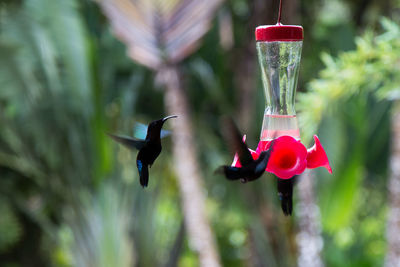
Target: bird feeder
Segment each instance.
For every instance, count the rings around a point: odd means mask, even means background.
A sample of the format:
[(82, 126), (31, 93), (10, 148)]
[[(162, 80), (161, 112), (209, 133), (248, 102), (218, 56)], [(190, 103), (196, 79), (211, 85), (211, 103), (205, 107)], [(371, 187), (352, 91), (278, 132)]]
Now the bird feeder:
[[(300, 142), (300, 133), (297, 120), (295, 108), (295, 99), (300, 65), (303, 40), (303, 30), (302, 26), (292, 25), (282, 25), (280, 21), (282, 5), (281, 0), (277, 25), (265, 25), (257, 27), (255, 31), (256, 46), (261, 72), (265, 96), (266, 104), (262, 126), (260, 140), (256, 150), (251, 152), (255, 159), (263, 151), (268, 149), (274, 139), (275, 143), (266, 171), (275, 174), (278, 178), (285, 179), (289, 179), (302, 173), (307, 168), (325, 167), (331, 174), (332, 170), (328, 158), (317, 136), (314, 136), (315, 143), (314, 146), (308, 149)], [(235, 160), (233, 166), (240, 165)]]
[(300, 141), (300, 137), (295, 108), (295, 96), (298, 79), (303, 39), (303, 28), (300, 26), (286, 25), (282, 25), (279, 18), (277, 25), (269, 25), (257, 27), (255, 32), (258, 57), (261, 70), (266, 102), (260, 140), (263, 141), (269, 141), (277, 137), (287, 135)]
[[(249, 149), (252, 157), (256, 160), (264, 156), (262, 163), (265, 158), (266, 152), (269, 153), (267, 165), (265, 171), (274, 174), (278, 179), (277, 187), (282, 209), (285, 215), (290, 215), (292, 211), (293, 178), (301, 174), (307, 169), (323, 167), (332, 173), (328, 158), (317, 136), (313, 135), (315, 143), (309, 150), (301, 141), (295, 108), (295, 99), (300, 65), (303, 40), (303, 27), (295, 25), (282, 25), (280, 21), (282, 5), (281, 0), (277, 25), (265, 25), (257, 27), (255, 31), (256, 45), (265, 95), (266, 104), (259, 143), (255, 151)], [(232, 163), (232, 173), (239, 173), (238, 168), (242, 168), (241, 160), (242, 158), (249, 162), (245, 157), (236, 154)], [(242, 169), (250, 170), (251, 166), (247, 163)], [(251, 181), (257, 178), (245, 179), (243, 181)]]

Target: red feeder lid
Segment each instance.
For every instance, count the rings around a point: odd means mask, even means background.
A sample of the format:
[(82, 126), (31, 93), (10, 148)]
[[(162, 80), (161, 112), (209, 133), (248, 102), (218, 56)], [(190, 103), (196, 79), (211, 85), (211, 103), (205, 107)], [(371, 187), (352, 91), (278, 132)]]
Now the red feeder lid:
[(303, 27), (295, 25), (283, 25), (279, 23), (275, 25), (264, 25), (256, 27), (255, 33), (256, 41), (263, 41), (267, 42), (278, 41), (303, 41)]

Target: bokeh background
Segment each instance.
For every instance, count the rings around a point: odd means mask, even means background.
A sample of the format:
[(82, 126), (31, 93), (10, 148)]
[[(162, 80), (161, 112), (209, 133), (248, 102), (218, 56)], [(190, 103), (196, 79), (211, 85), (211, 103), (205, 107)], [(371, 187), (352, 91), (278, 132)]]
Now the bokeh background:
[[(294, 194), (294, 215), (286, 218), (280, 210), (275, 177), (265, 174), (262, 179), (246, 184), (230, 182), (213, 173), (217, 167), (232, 160), (232, 155), (222, 138), (219, 120), (222, 115), (232, 115), (246, 134), (249, 147), (255, 147), (258, 142), (265, 103), (254, 42), (254, 27), (263, 24), (276, 24), (279, 0), (180, 1), (88, 0), (0, 0), (0, 266), (103, 266), (205, 266), (204, 255), (210, 252), (217, 266), (399, 266), (400, 221), (400, 113), (398, 101), (400, 94), (400, 0), (284, 0), (282, 24), (302, 24), (305, 34), (297, 97), (297, 107), (303, 142), (310, 145), (312, 134), (318, 134), (333, 167), (333, 176), (324, 169), (313, 170), (302, 176)], [(170, 120), (164, 127), (175, 132), (174, 138), (163, 139), (163, 152), (150, 170), (150, 184), (145, 190), (139, 186), (135, 160), (136, 154), (110, 140), (105, 133), (109, 132), (132, 135), (135, 122), (147, 123), (175, 112), (181, 113), (177, 121)], [(199, 249), (192, 235), (201, 233), (211, 233), (210, 243)], [(194, 181), (194, 195), (183, 190)]]

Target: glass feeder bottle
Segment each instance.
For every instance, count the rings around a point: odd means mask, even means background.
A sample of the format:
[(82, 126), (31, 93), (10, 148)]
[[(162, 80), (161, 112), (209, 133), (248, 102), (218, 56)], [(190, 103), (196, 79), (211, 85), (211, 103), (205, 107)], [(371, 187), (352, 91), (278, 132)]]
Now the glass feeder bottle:
[(257, 27), (255, 32), (256, 38), (256, 45), (262, 78), (266, 101), (266, 105), (260, 139), (262, 141), (268, 141), (283, 135), (289, 135), (300, 141), (300, 137), (295, 108), (295, 98), (301, 57), (303, 34), (303, 30), (302, 26), (283, 25), (279, 23), (278, 24), (261, 26)]

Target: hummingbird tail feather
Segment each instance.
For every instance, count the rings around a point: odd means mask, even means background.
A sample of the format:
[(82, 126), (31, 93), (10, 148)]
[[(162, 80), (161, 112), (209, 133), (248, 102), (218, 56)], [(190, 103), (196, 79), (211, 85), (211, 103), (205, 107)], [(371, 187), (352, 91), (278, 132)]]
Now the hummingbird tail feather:
[(282, 179), (278, 178), (277, 180), (277, 184), (278, 194), (281, 202), (281, 206), (283, 213), (287, 216), (292, 214), (293, 204), (293, 190), (294, 178), (290, 179)]
[(283, 212), (285, 216), (288, 216), (292, 214), (292, 198), (291, 196), (289, 197), (283, 197), (281, 200), (281, 207)]
[(140, 183), (142, 187), (147, 187), (148, 185), (149, 175), (148, 166), (147, 164), (143, 164), (141, 160), (137, 160), (137, 166), (139, 173), (140, 179)]

